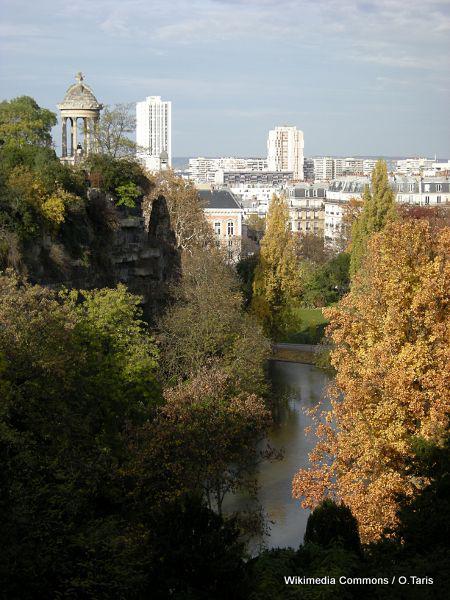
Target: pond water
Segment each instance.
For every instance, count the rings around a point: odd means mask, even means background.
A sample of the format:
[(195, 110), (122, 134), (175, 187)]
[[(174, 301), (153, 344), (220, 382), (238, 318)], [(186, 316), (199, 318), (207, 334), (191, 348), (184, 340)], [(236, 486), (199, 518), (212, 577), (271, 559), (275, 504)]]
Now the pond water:
[[(292, 498), (291, 487), (293, 477), (299, 468), (309, 465), (308, 455), (316, 441), (312, 434), (306, 436), (304, 431), (307, 426), (312, 424), (311, 418), (304, 411), (322, 401), (325, 409), (330, 404), (325, 399), (326, 387), (329, 381), (327, 375), (312, 365), (277, 361), (272, 361), (271, 366), (271, 376), (275, 390), (280, 396), (284, 393), (286, 400), (281, 402), (276, 421), (267, 439), (273, 448), (284, 450), (284, 456), (282, 460), (260, 464), (258, 475), (259, 491), (258, 500), (269, 520), (270, 533), (259, 539), (254, 539), (250, 545), (252, 553), (262, 546), (267, 548), (284, 547), (290, 546), (296, 549), (302, 543), (309, 511), (301, 508), (300, 502)], [(227, 510), (241, 510), (246, 502), (244, 498), (235, 495), (227, 504)]]

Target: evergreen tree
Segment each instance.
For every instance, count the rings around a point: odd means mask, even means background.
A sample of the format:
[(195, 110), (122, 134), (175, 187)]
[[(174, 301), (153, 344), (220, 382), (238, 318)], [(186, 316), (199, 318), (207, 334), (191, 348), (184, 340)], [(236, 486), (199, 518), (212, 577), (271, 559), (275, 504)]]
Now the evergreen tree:
[(372, 233), (381, 231), (389, 220), (393, 219), (395, 212), (395, 200), (394, 193), (389, 184), (386, 161), (378, 161), (372, 173), (371, 185), (371, 189), (366, 185), (363, 196), (363, 208), (359, 218), (354, 223), (352, 229), (352, 241), (351, 250), (350, 273), (352, 279), (361, 266), (367, 251), (367, 242)]
[(299, 293), (299, 273), (295, 241), (289, 229), (289, 212), (284, 198), (274, 195), (271, 202), (267, 216), (266, 232), (262, 240), (259, 262), (256, 268), (253, 289), (252, 310), (262, 321), (267, 332), (273, 336), (275, 336), (286, 327), (289, 320), (289, 306), (292, 301)]
[(361, 552), (361, 545), (359, 535), (358, 524), (350, 509), (343, 502), (339, 505), (330, 499), (325, 499), (322, 503), (317, 506), (308, 519), (304, 540), (305, 543), (313, 543), (325, 547), (335, 544), (341, 545), (343, 547), (358, 554)]

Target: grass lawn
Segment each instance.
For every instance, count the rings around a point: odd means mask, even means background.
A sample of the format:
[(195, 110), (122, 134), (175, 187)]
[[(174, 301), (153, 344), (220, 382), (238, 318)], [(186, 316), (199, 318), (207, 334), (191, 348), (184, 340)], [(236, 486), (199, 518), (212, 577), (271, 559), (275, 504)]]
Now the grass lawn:
[(321, 308), (296, 308), (294, 312), (297, 322), (297, 326), (294, 331), (280, 341), (291, 343), (316, 344), (320, 343), (325, 328), (328, 322), (323, 315)]

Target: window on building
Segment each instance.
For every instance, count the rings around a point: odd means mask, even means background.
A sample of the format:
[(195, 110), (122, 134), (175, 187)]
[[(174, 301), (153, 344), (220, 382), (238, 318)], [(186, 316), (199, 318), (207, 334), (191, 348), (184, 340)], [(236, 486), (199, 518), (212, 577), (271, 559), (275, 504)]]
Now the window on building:
[(215, 222), (214, 225), (214, 230), (216, 235), (220, 236), (221, 232), (221, 223), (219, 222)]
[(436, 191), (438, 192), (442, 191), (442, 186), (441, 184), (437, 184), (436, 187)]
[(409, 184), (409, 191), (412, 192), (414, 191), (414, 184)]
[(437, 204), (438, 203), (441, 203), (441, 197), (439, 194), (436, 199)]
[(429, 196), (425, 196), (425, 204), (429, 204), (430, 202), (430, 198)]
[(227, 235), (229, 236), (233, 236), (234, 234), (234, 225), (233, 221), (229, 221), (227, 224)]

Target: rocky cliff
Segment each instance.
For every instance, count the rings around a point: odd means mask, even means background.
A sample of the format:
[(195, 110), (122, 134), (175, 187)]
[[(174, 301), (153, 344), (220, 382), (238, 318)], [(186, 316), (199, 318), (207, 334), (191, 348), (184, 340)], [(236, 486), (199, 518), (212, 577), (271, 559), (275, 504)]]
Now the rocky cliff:
[(48, 286), (87, 289), (116, 286), (120, 282), (126, 284), (129, 290), (143, 298), (143, 307), (146, 318), (151, 320), (160, 313), (166, 303), (168, 284), (179, 275), (180, 260), (164, 197), (160, 196), (153, 203), (150, 218), (146, 227), (140, 201), (133, 209), (115, 206), (113, 198), (96, 189), (89, 189), (88, 202), (69, 214), (57, 236), (44, 236), (30, 244), (24, 249), (23, 258), (25, 269), (30, 281)]

